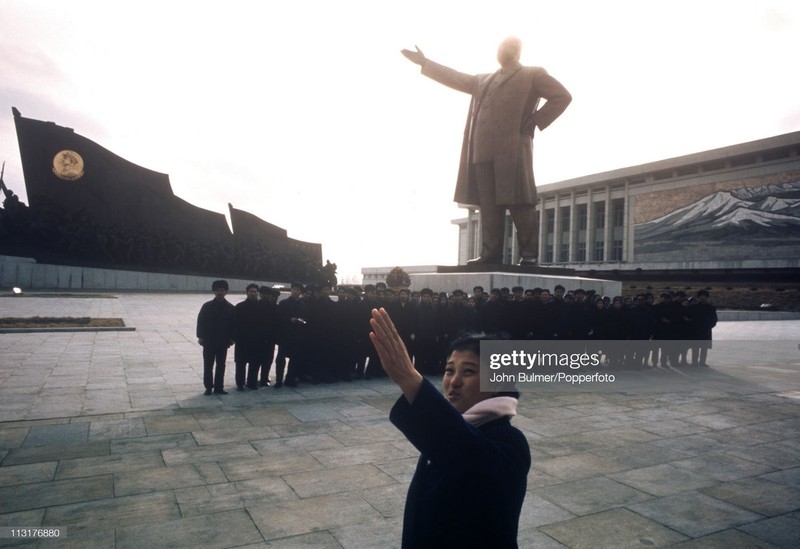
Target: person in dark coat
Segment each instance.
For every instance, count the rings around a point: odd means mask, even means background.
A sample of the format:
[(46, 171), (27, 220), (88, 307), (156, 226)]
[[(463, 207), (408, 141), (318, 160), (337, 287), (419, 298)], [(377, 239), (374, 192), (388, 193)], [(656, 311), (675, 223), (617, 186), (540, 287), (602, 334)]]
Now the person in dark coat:
[(261, 286), (259, 289), (260, 298), (259, 303), (264, 309), (264, 313), (268, 326), (266, 343), (263, 347), (260, 357), (260, 386), (265, 387), (270, 386), (269, 376), (272, 363), (274, 358), (278, 335), (279, 324), (278, 319), (277, 300), (280, 295), (280, 291), (266, 286)]
[(677, 365), (682, 367), (688, 365), (689, 342), (692, 338), (691, 332), (690, 303), (684, 291), (675, 292), (673, 301), (677, 304), (676, 311), (679, 311), (676, 316), (677, 321), (674, 327), (674, 339), (675, 351), (677, 354)]
[(387, 308), (397, 329), (407, 348), (413, 361), (415, 349), (411, 336), (414, 330), (415, 316), (415, 308), (410, 302), (410, 291), (404, 288), (399, 290), (396, 300), (390, 304)]
[[(677, 336), (676, 328), (679, 324), (682, 313), (681, 306), (673, 300), (673, 296), (671, 292), (662, 292), (660, 296), (660, 302), (652, 307), (652, 311), (655, 318), (655, 324), (653, 338), (660, 353), (660, 364), (662, 368), (666, 368), (668, 364), (674, 367), (678, 367), (678, 356), (677, 347), (675, 343)], [(654, 351), (653, 359), (655, 366), (657, 356)]]
[(631, 341), (630, 350), (630, 364), (635, 368), (641, 368), (646, 366), (648, 358), (652, 350), (651, 340), (655, 324), (655, 319), (650, 308), (647, 303), (647, 298), (643, 293), (636, 296), (633, 306), (627, 310), (627, 330), (628, 336)]
[(600, 340), (608, 339), (606, 331), (607, 327), (606, 323), (607, 311), (605, 303), (599, 296), (590, 306), (588, 313), (589, 325), (589, 339)]
[(586, 340), (590, 338), (591, 324), (592, 304), (587, 300), (585, 290), (578, 288), (574, 293), (574, 302), (568, 303), (564, 310), (567, 330), (567, 339), (580, 340)]
[[(369, 340), (371, 313), (372, 309), (381, 306), (381, 302), (378, 298), (377, 290), (377, 286), (367, 285), (365, 288), (365, 295), (361, 307), (361, 314), (363, 334), (364, 348), (366, 352), (366, 366), (363, 372), (364, 379), (381, 378), (386, 376), (381, 365), (380, 359), (376, 350)], [(362, 371), (359, 363), (359, 372)], [(359, 376), (357, 371), (357, 378)]]
[(387, 313), (382, 309), (373, 311), (371, 338), (387, 372), (403, 393), (390, 412), (390, 420), (421, 453), (406, 499), (402, 539), (402, 548), (516, 548), (519, 518), (526, 491), (527, 477), (531, 463), (530, 449), (525, 436), (509, 422), (516, 413), (518, 393), (481, 392), (480, 387), (480, 338), (469, 335), (452, 343), (449, 351), (442, 384), (444, 396), (414, 368), (402, 342)]
[(697, 303), (691, 306), (689, 310), (689, 315), (691, 328), (692, 350), (692, 366), (698, 366), (707, 367), (707, 356), (708, 350), (712, 348), (712, 332), (717, 323), (718, 319), (716, 309), (710, 302), (710, 293), (706, 290), (699, 290), (696, 295)]
[(339, 285), (337, 289), (337, 298), (335, 310), (335, 317), (338, 323), (334, 355), (332, 360), (334, 364), (334, 376), (344, 381), (352, 381), (356, 371), (356, 366), (359, 360), (359, 351), (360, 347), (359, 338), (359, 296), (353, 288)]
[(486, 333), (498, 333), (507, 329), (505, 322), (505, 308), (506, 304), (501, 298), (501, 293), (499, 288), (493, 288), (490, 292), (488, 301), (478, 310), (478, 318), (479, 328)]
[(308, 367), (306, 372), (310, 381), (314, 384), (322, 382), (329, 383), (338, 380), (337, 347), (342, 338), (341, 328), (344, 326), (337, 316), (338, 310), (336, 302), (330, 298), (331, 288), (329, 284), (323, 283), (319, 287), (314, 297), (306, 303), (306, 318), (308, 322), (306, 342), (309, 344), (306, 350), (309, 358)]
[(604, 327), (601, 331), (601, 336), (605, 339), (617, 341), (625, 340), (629, 339), (629, 328), (628, 311), (624, 306), (624, 298), (621, 296), (617, 296), (612, 299), (611, 304), (606, 310)]
[(264, 352), (269, 336), (269, 320), (266, 309), (259, 301), (259, 285), (252, 283), (246, 287), (246, 299), (235, 306), (234, 315), (234, 336), (235, 344), (234, 360), (236, 368), (236, 380), (237, 390), (242, 391), (246, 385), (249, 389), (258, 390), (258, 378)]
[(438, 327), (437, 310), (432, 301), (433, 293), (431, 289), (425, 288), (420, 291), (421, 299), (415, 310), (415, 315), (413, 335), (416, 351), (414, 365), (421, 374), (442, 374), (438, 371), (437, 350), (437, 343)]
[(510, 334), (512, 339), (517, 340), (527, 339), (528, 328), (527, 309), (527, 303), (523, 300), (524, 290), (521, 286), (514, 286), (511, 291), (512, 296), (511, 300), (505, 303), (505, 330)]
[[(624, 299), (621, 295), (613, 298), (610, 306), (604, 311), (603, 326), (599, 334), (603, 339), (611, 341), (621, 341), (629, 339), (628, 323), (629, 311), (624, 308)], [(621, 344), (615, 344), (611, 343), (609, 346), (609, 351), (608, 355), (609, 365), (613, 367), (621, 367), (629, 363), (629, 359), (634, 355), (634, 351), (629, 347), (623, 349)]]
[(448, 345), (454, 339), (462, 333), (466, 331), (471, 331), (477, 329), (477, 313), (468, 307), (465, 301), (465, 293), (461, 289), (457, 289), (452, 292), (450, 300), (445, 310), (442, 318), (443, 324), (443, 336)]
[(279, 349), (275, 360), (276, 368), (276, 381), (275, 388), (280, 389), (284, 384), (284, 373), (288, 362), (289, 370), (286, 374), (286, 384), (292, 387), (297, 386), (302, 368), (303, 347), (307, 327), (305, 303), (301, 298), (304, 288), (302, 284), (296, 282), (291, 284), (290, 296), (278, 303), (279, 331)]
[(218, 394), (228, 394), (224, 389), (224, 380), (228, 348), (233, 344), (233, 324), (234, 306), (224, 298), (230, 288), (226, 280), (217, 280), (212, 283), (212, 290), (215, 296), (212, 300), (204, 303), (199, 312), (197, 320), (196, 335), (199, 343), (203, 348), (204, 377), (205, 395)]
[(540, 300), (541, 306), (536, 319), (533, 324), (533, 330), (531, 338), (535, 340), (550, 340), (555, 338), (557, 323), (557, 305), (554, 299), (551, 295), (548, 289), (542, 289), (540, 296)]

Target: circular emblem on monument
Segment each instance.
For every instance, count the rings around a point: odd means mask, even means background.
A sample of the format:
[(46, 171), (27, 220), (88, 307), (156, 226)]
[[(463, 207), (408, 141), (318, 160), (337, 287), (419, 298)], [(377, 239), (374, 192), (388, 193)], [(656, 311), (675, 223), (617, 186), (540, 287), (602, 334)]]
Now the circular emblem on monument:
[(62, 150), (55, 155), (53, 159), (53, 173), (59, 178), (70, 181), (74, 181), (80, 178), (84, 175), (84, 162), (81, 156), (76, 152), (69, 150)]

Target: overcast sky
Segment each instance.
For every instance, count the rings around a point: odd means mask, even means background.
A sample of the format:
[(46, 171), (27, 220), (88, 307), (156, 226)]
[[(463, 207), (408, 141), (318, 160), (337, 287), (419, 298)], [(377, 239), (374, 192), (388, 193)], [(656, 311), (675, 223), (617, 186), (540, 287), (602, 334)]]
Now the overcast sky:
[(466, 214), (451, 202), (469, 96), (430, 82), (398, 50), (418, 45), (428, 57), (470, 74), (495, 71), (497, 44), (508, 34), (523, 38), (522, 64), (543, 66), (572, 92), (574, 100), (563, 116), (535, 139), (535, 173), (540, 185), (800, 130), (800, 3), (795, 0), (589, 1), (329, 1), (283, 2), (73, 1), (0, 0), (0, 161), (6, 161), (5, 182), (27, 202), (11, 109), (15, 105), (26, 117), (57, 122), (143, 167), (169, 174), (175, 194), (200, 207), (225, 213), (229, 202), (286, 229), (293, 238), (322, 243), (323, 257), (339, 264), (340, 279), (353, 282), (362, 267), (457, 263), (457, 228), (450, 222)]

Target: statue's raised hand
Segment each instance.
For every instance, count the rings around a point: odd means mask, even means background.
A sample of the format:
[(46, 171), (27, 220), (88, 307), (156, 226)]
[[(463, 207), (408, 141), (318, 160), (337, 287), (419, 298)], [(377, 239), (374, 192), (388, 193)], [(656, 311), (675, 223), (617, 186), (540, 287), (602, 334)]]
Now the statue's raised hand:
[(412, 62), (416, 64), (421, 66), (425, 62), (426, 58), (423, 52), (415, 45), (415, 51), (407, 49), (401, 50), (401, 53), (408, 59)]

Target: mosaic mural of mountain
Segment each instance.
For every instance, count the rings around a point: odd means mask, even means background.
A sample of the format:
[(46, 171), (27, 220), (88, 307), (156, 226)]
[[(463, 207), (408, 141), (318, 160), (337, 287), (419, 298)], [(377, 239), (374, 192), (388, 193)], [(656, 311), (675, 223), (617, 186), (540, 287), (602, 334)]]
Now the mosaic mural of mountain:
[(723, 261), (733, 259), (772, 259), (798, 256), (800, 249), (800, 179), (793, 182), (742, 188), (711, 193), (695, 203), (671, 212), (657, 219), (635, 225), (635, 256), (637, 261)]

